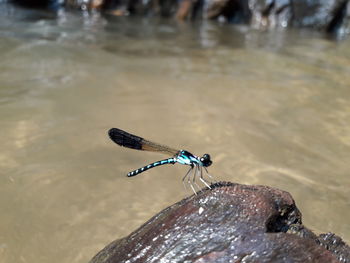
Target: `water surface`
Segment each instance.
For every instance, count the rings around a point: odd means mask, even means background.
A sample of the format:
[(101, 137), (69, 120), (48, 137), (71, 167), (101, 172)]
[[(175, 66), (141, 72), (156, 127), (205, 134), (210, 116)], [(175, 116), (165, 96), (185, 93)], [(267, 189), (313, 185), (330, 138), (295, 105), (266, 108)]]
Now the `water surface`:
[(256, 31), (243, 26), (222, 25), (208, 22), (181, 24), (157, 19), (121, 18), (105, 18), (97, 14), (61, 13), (57, 16), (40, 12), (22, 10), (2, 4), (0, 10), (0, 122), (1, 128), (0, 175), (0, 257), (4, 262), (69, 263), (87, 262), (92, 256), (114, 239), (127, 235), (156, 213), (189, 194), (183, 188), (181, 180), (188, 168), (180, 165), (158, 167), (134, 178), (126, 178), (127, 172), (165, 157), (154, 153), (137, 152), (116, 146), (107, 137), (108, 128), (118, 127), (152, 140), (197, 154), (210, 153), (215, 163), (209, 169), (216, 179), (248, 184), (263, 184), (290, 191), (303, 214), (303, 222), (318, 233), (333, 231), (350, 242), (349, 153), (350, 149), (350, 41), (336, 43), (308, 31), (300, 32)]

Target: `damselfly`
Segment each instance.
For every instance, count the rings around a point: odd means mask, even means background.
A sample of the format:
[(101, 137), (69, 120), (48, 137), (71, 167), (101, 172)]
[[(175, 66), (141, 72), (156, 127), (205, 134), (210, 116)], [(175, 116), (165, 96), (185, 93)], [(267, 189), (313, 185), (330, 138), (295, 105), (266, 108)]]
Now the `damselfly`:
[(196, 194), (195, 187), (200, 188), (196, 181), (196, 177), (206, 186), (210, 189), (210, 182), (205, 179), (203, 175), (203, 168), (205, 171), (207, 176), (212, 179), (212, 176), (208, 172), (206, 167), (210, 166), (212, 162), (209, 154), (205, 154), (201, 157), (196, 156), (185, 150), (179, 150), (173, 149), (167, 146), (152, 142), (144, 139), (140, 137), (129, 133), (124, 131), (117, 128), (111, 128), (108, 133), (112, 141), (121, 146), (133, 149), (140, 150), (158, 152), (173, 156), (173, 157), (158, 161), (145, 166), (128, 173), (127, 176), (130, 177), (135, 176), (149, 169), (162, 165), (169, 164), (173, 164), (177, 163), (190, 166), (190, 168), (182, 180), (186, 189), (185, 181), (189, 184), (194, 193)]

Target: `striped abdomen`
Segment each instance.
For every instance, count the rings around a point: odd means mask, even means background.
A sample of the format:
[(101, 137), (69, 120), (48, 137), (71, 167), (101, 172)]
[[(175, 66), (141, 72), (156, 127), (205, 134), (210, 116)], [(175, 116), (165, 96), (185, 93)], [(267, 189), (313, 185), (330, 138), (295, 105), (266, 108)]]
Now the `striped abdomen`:
[(170, 164), (174, 164), (176, 163), (176, 159), (174, 158), (170, 158), (166, 159), (152, 163), (148, 165), (133, 171), (128, 173), (127, 176), (130, 177), (135, 176), (147, 170), (161, 165)]

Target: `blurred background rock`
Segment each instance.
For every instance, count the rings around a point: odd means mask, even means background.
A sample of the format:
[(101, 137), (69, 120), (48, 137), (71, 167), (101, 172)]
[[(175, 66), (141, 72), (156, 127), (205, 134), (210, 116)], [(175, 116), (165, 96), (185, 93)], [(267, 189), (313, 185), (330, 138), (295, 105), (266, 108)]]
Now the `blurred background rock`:
[(135, 15), (144, 16), (149, 16), (174, 17), (179, 20), (212, 19), (217, 19), (221, 21), (232, 23), (249, 24), (257, 28), (276, 28), (299, 27), (306, 27), (324, 31), (333, 34), (338, 37), (345, 37), (349, 32), (349, 25), (350, 9), (348, 0), (313, 0), (309, 1), (297, 0), (187, 0), (11, 0), (26, 7), (47, 8), (56, 11), (62, 8), (69, 8), (93, 11), (100, 11), (107, 14), (119, 16)]

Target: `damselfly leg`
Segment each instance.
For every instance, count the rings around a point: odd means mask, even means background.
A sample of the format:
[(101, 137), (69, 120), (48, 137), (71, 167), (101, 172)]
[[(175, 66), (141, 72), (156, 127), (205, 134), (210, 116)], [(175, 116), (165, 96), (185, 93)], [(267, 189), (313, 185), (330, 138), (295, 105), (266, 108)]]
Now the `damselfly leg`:
[(193, 167), (191, 166), (185, 175), (182, 179), (182, 182), (185, 189), (187, 190), (187, 187), (185, 181), (193, 169)]
[[(187, 190), (189, 185), (193, 193), (197, 194), (197, 192), (203, 190), (197, 182), (196, 179), (199, 178), (199, 179), (203, 184), (205, 186), (210, 189), (211, 189), (210, 185), (212, 182), (204, 178), (203, 173), (202, 166), (196, 165), (192, 165), (194, 166), (190, 168), (182, 179), (183, 184), (185, 189)], [(206, 174), (207, 174), (209, 178), (213, 178), (212, 177), (206, 170)]]
[(211, 182), (207, 181), (203, 176), (202, 166), (201, 168), (200, 166), (200, 174), (199, 178), (204, 185), (206, 185), (210, 190), (211, 188), (210, 186)]
[[(195, 184), (195, 174), (197, 167), (198, 166), (193, 165), (188, 171), (182, 179), (183, 184), (185, 189), (188, 190), (187, 185), (189, 185), (194, 194), (197, 195), (197, 192), (200, 188), (196, 182)], [(194, 184), (197, 186), (198, 189), (196, 190), (194, 186)], [(194, 183), (193, 185), (192, 180)]]
[(193, 185), (197, 187), (197, 191), (198, 189), (200, 192), (201, 188), (198, 184), (197, 185), (196, 179), (200, 170), (198, 165), (195, 165), (193, 175), (192, 181)]
[[(212, 184), (217, 182), (211, 174), (209, 174), (208, 169), (207, 171), (206, 167), (200, 167), (201, 171), (201, 176), (200, 178), (203, 183), (205, 183), (206, 181), (207, 185), (206, 183), (206, 185), (210, 188), (208, 185), (207, 184), (209, 184)], [(207, 180), (203, 175), (203, 174), (209, 178)], [(203, 173), (202, 168), (204, 168), (205, 172), (206, 173)]]

